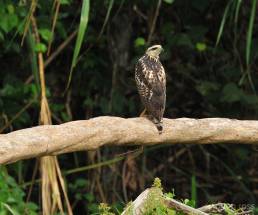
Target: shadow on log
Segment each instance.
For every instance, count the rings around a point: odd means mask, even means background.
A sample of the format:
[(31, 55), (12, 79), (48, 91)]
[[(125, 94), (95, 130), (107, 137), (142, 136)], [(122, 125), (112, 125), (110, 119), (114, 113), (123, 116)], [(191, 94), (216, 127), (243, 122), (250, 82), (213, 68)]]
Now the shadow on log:
[(58, 125), (44, 125), (20, 130), (5, 134), (0, 134), (0, 164), (5, 164), (14, 162), (18, 160), (49, 155), (56, 155), (75, 151), (88, 150), (93, 150), (105, 145), (143, 145), (166, 144), (204, 144), (229, 143), (258, 144), (258, 121), (240, 120), (235, 120), (220, 118), (192, 119), (187, 118), (173, 119), (164, 119), (164, 131), (160, 136), (155, 126), (147, 118), (128, 118), (128, 119), (117, 117), (104, 116), (93, 118), (89, 120), (74, 121)]

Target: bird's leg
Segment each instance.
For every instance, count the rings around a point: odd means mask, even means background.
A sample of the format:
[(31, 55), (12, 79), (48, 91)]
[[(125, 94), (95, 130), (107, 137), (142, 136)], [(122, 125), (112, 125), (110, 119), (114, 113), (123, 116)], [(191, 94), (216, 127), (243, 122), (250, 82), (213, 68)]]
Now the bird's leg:
[(140, 117), (142, 117), (146, 116), (146, 108), (141, 112)]

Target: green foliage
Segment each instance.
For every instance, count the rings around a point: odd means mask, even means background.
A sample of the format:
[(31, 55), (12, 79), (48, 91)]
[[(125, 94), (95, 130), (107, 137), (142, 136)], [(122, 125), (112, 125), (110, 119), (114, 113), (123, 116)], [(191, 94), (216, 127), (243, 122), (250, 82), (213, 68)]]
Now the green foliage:
[(153, 187), (159, 188), (160, 190), (164, 189), (162, 187), (161, 180), (159, 178), (155, 178), (153, 183)]
[(200, 52), (202, 52), (206, 50), (207, 48), (206, 44), (205, 43), (201, 43), (200, 42), (196, 43), (196, 49)]
[(45, 53), (47, 50), (47, 48), (45, 44), (43, 43), (37, 43), (35, 46), (35, 50), (36, 52), (40, 52)]
[(0, 29), (6, 33), (10, 32), (12, 30), (16, 27), (17, 27), (19, 20), (13, 4), (4, 4), (3, 2), (1, 3), (0, 4), (1, 7), (0, 14), (2, 18), (0, 22)]
[(112, 207), (110, 207), (106, 204), (105, 203), (101, 203), (99, 206), (99, 214), (102, 215), (114, 215), (114, 213), (110, 212), (111, 208)]
[(175, 1), (173, 0), (162, 0), (165, 2), (169, 4), (171, 4)]
[[(113, 115), (121, 117), (137, 117), (143, 108), (136, 90), (134, 79), (134, 66), (137, 60), (144, 52), (147, 47), (147, 39), (157, 7), (157, 1), (151, 0), (137, 1), (114, 0), (96, 1), (81, 1), (61, 0), (55, 31), (52, 39), (51, 30), (53, 19), (53, 1), (38, 0), (35, 15), (41, 40), (39, 44), (35, 42), (30, 25), (22, 47), (21, 43), (26, 21), (29, 20), (31, 1), (17, 1), (5, 0), (0, 2), (0, 59), (1, 63), (0, 96), (0, 125), (5, 133), (10, 131), (38, 125), (40, 92), (38, 76), (37, 53), (41, 51), (44, 55), (46, 81), (47, 93), (54, 124), (104, 115)], [(152, 40), (152, 44), (162, 44), (166, 51), (160, 56), (167, 73), (167, 102), (165, 116), (169, 118), (186, 117), (198, 118), (207, 117), (225, 117), (243, 119), (258, 119), (258, 99), (256, 90), (258, 83), (257, 63), (258, 55), (258, 47), (256, 1), (231, 0), (227, 1), (199, 0), (163, 0), (158, 15)], [(105, 197), (111, 200), (111, 213), (120, 213), (126, 199), (134, 199), (143, 184), (151, 184), (152, 175), (158, 175), (164, 180), (163, 189), (175, 187), (178, 197), (191, 206), (205, 202), (240, 202), (257, 203), (256, 187), (254, 181), (256, 176), (254, 170), (258, 168), (256, 148), (245, 146), (193, 146), (181, 155), (176, 156), (185, 146), (164, 147), (147, 149), (144, 156), (148, 159), (138, 159), (135, 166), (139, 183), (135, 178), (126, 183), (141, 184), (134, 191), (126, 187), (126, 193), (122, 185), (124, 179), (121, 175), (123, 168), (117, 160), (109, 164), (108, 160), (123, 152), (119, 148), (101, 149), (99, 158), (104, 164), (98, 173)], [(95, 173), (85, 176), (85, 172), (101, 166), (84, 166), (90, 159), (84, 154), (59, 156), (63, 170), (72, 172), (67, 180), (69, 197), (76, 212), (93, 214), (99, 212), (97, 203), (102, 201), (95, 179)], [(4, 187), (3, 197), (8, 194), (7, 200), (0, 206), (7, 213), (14, 214), (24, 201), (24, 191), (20, 189), (15, 195), (7, 192)], [(11, 175), (20, 182), (31, 181), (33, 164), (25, 162), (20, 165), (11, 165), (7, 167)], [(39, 186), (35, 185), (32, 194), (31, 200), (38, 204)], [(160, 205), (153, 209), (161, 213), (175, 213)], [(47, 44), (53, 40), (52, 53), (47, 55)], [(69, 91), (64, 95), (67, 79), (71, 80)], [(76, 40), (67, 41), (73, 32), (77, 32)], [(159, 170), (154, 167), (164, 164), (164, 168)], [(172, 197), (176, 195), (172, 192), (165, 195)], [(161, 183), (157, 183), (154, 187), (161, 188)], [(13, 196), (16, 202), (8, 201)], [(7, 187), (14, 189), (7, 182)], [(61, 52), (56, 56), (61, 47)]]
[(252, 3), (252, 9), (251, 11), (249, 23), (247, 36), (246, 51), (246, 64), (249, 65), (250, 63), (251, 46), (252, 44), (252, 37), (254, 25), (254, 21), (256, 12), (256, 6), (257, 0), (253, 0)]
[(191, 180), (191, 195), (192, 207), (196, 207), (197, 197), (197, 187), (196, 176), (194, 175), (192, 175)]
[(88, 183), (90, 182), (84, 179), (80, 178), (73, 183), (69, 183), (68, 187), (69, 187), (70, 192), (72, 193), (75, 198), (76, 201), (79, 202), (77, 201), (83, 202), (83, 206), (86, 208), (84, 209), (88, 211), (92, 214), (96, 213), (98, 210), (98, 204), (96, 204), (96, 200), (94, 195), (90, 193), (86, 192), (86, 191), (90, 184)]
[(49, 29), (43, 28), (44, 29), (40, 29), (38, 30), (41, 37), (41, 38), (47, 42), (49, 42), (51, 39), (51, 31)]
[(138, 37), (135, 41), (135, 47), (144, 46), (146, 43), (145, 39), (141, 37)]
[(73, 70), (77, 63), (79, 54), (82, 44), (85, 32), (87, 28), (89, 16), (90, 4), (90, 0), (83, 0), (81, 16), (79, 28), (77, 37), (75, 47), (73, 56), (72, 61), (69, 78), (68, 80), (67, 89), (69, 86), (71, 81), (72, 75)]
[(228, 17), (229, 10), (232, 3), (232, 0), (228, 1), (227, 5), (226, 5), (222, 20), (220, 26), (216, 42), (216, 45), (218, 45), (220, 41), (225, 25), (227, 17)]
[(170, 214), (175, 214), (175, 211), (166, 207), (166, 206), (163, 202), (162, 194), (163, 195), (161, 188), (158, 186), (161, 186), (160, 180), (157, 181), (157, 177), (154, 182), (154, 184), (157, 183), (159, 183), (152, 188), (148, 195), (148, 197), (145, 204), (145, 213), (146, 215), (159, 214), (163, 215)]
[(25, 202), (25, 194), (24, 192), (16, 182), (15, 179), (8, 175), (8, 174), (5, 167), (0, 167), (0, 194), (1, 192), (0, 199), (0, 214), (3, 215), (7, 214), (18, 215), (29, 214), (31, 215), (38, 214), (38, 206), (35, 204), (31, 202)]

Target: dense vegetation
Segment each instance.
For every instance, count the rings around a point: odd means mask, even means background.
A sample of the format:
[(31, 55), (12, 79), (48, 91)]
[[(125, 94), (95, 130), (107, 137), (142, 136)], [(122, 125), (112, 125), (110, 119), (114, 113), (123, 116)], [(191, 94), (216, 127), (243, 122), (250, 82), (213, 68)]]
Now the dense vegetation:
[[(232, 0), (170, 0), (156, 1), (152, 0), (132, 1), (119, 0), (91, 1), (89, 7), (89, 20), (78, 57), (74, 62), (73, 72), (70, 73), (74, 53), (80, 45), (75, 46), (76, 34), (82, 13), (82, 1), (76, 0), (45, 1), (3, 0), (0, 4), (0, 64), (0, 129), (2, 133), (38, 125), (40, 105), (40, 88), (38, 70), (37, 53), (42, 52), (44, 56), (47, 93), (53, 124), (57, 124), (72, 120), (85, 119), (103, 115), (111, 115), (125, 117), (137, 117), (142, 109), (134, 80), (134, 66), (136, 61), (150, 44), (162, 44), (165, 50), (161, 58), (167, 73), (167, 106), (165, 114), (167, 118), (189, 117), (193, 118), (214, 117), (223, 117), (256, 120), (258, 115), (258, 101), (257, 92), (258, 78), (257, 67), (258, 21), (255, 17), (257, 5), (255, 0), (250, 1)], [(258, 193), (258, 156), (257, 147), (245, 145), (232, 145), (228, 146), (220, 145), (195, 145), (155, 146), (146, 148), (141, 155), (134, 159), (129, 158), (113, 160), (117, 155), (133, 149), (129, 149), (115, 147), (103, 148), (95, 152), (84, 152), (61, 155), (58, 159), (66, 180), (69, 198), (75, 214), (96, 214), (98, 202), (107, 202), (119, 211), (151, 183), (156, 176), (162, 179), (164, 188), (168, 193), (175, 189), (175, 194), (178, 199), (191, 199), (198, 206), (213, 202), (224, 202), (253, 205), (257, 203)], [(37, 160), (26, 160), (0, 168), (0, 203), (0, 214), (14, 213), (23, 214), (26, 201), (30, 202), (27, 206), (28, 214), (37, 213), (41, 208), (40, 188), (39, 181), (31, 181)], [(34, 14), (41, 42), (35, 42), (30, 21), (32, 4), (37, 4)], [(91, 168), (91, 165), (105, 161), (105, 165)], [(51, 34), (55, 12), (57, 16), (57, 21)], [(71, 83), (67, 89), (69, 74), (71, 74)], [(54, 56), (61, 46), (61, 52)], [(40, 174), (36, 172), (36, 178), (40, 178)], [(31, 182), (35, 185), (30, 191)], [(56, 9), (60, 3), (60, 10)]]

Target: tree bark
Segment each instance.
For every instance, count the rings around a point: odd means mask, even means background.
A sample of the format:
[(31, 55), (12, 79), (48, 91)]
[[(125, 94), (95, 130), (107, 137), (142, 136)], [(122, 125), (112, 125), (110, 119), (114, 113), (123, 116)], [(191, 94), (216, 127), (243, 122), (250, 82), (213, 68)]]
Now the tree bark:
[(187, 118), (171, 119), (164, 119), (164, 130), (160, 136), (154, 124), (147, 119), (142, 117), (138, 118), (132, 118), (126, 119), (117, 117), (103, 116), (88, 120), (74, 121), (58, 125), (44, 125), (20, 130), (5, 134), (0, 134), (0, 164), (5, 164), (14, 162), (23, 159), (48, 155), (54, 155), (76, 151), (96, 149), (104, 145), (143, 145), (166, 144), (204, 144), (227, 143), (258, 144), (258, 121), (244, 120), (239, 120), (220, 118), (192, 119)]

